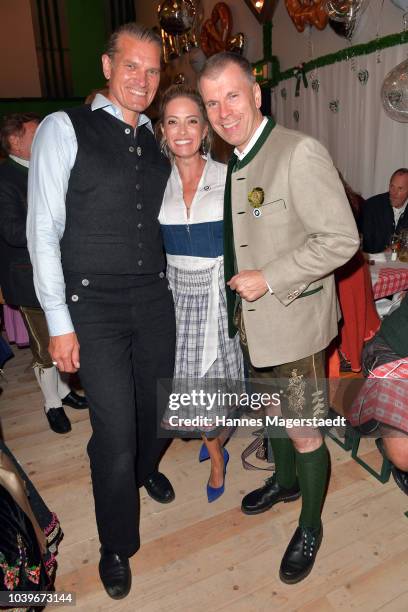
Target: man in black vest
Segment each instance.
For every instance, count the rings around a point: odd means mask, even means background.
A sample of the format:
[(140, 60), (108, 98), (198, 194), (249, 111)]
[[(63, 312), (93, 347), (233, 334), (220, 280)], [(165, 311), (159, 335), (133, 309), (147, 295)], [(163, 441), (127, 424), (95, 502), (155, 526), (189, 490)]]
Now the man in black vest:
[(164, 407), (157, 397), (157, 381), (173, 377), (175, 330), (174, 305), (164, 272), (165, 264), (158, 215), (170, 169), (168, 161), (161, 155), (153, 135), (150, 122), (143, 112), (154, 99), (160, 79), (161, 39), (151, 31), (134, 23), (122, 26), (112, 35), (102, 59), (104, 75), (109, 81), (109, 95), (97, 94), (92, 104), (53, 114), (45, 119), (35, 138), (29, 181), (28, 243), (35, 274), (36, 289), (46, 315), (51, 337), (50, 351), (60, 370), (73, 372), (80, 368), (81, 378), (88, 397), (93, 434), (88, 445), (98, 530), (101, 543), (100, 577), (108, 594), (114, 598), (125, 597), (130, 590), (131, 578), (128, 558), (139, 549), (139, 486), (144, 485), (152, 498), (164, 504), (173, 500), (174, 492), (170, 483), (157, 467), (166, 444), (156, 433)]
[(65, 413), (63, 404), (78, 409), (87, 408), (86, 398), (72, 391), (53, 364), (48, 351), (49, 338), (45, 317), (35, 294), (33, 280), (33, 272), (27, 248), (26, 234), (28, 170), (32, 143), (40, 118), (32, 113), (14, 113), (4, 117), (0, 130), (0, 145), (7, 158), (0, 166), (0, 285), (7, 305), (19, 307), (28, 332), (33, 360), (33, 370), (44, 397), (44, 409), (50, 428), (57, 433), (63, 434), (71, 431), (71, 424)]
[(381, 252), (390, 246), (392, 235), (400, 232), (404, 229), (408, 229), (408, 214), (407, 210), (408, 200), (408, 168), (400, 168), (393, 173), (390, 179), (389, 191), (369, 198), (364, 204), (361, 224), (361, 228), (363, 236), (363, 251), (370, 253), (376, 253)]

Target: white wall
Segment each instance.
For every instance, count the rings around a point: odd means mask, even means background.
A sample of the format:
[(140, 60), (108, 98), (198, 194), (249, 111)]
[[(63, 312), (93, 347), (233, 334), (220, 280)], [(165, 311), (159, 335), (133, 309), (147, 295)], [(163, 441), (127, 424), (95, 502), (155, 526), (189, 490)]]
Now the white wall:
[[(284, 0), (280, 0), (273, 19), (272, 44), (273, 54), (278, 56), (282, 71), (314, 58), (341, 50), (349, 45), (346, 39), (335, 34), (329, 25), (322, 31), (318, 31), (315, 27), (311, 28), (311, 36), (307, 27), (302, 34), (297, 31), (286, 9)], [(366, 11), (362, 14), (358, 23), (351, 42), (352, 45), (368, 42), (376, 38), (378, 28), (380, 37), (399, 32), (403, 29), (403, 11), (398, 8), (389, 0), (370, 0)], [(313, 56), (310, 55), (310, 38), (313, 46)], [(384, 7), (380, 19), (380, 14), (382, 2)]]
[(30, 0), (0, 0), (0, 98), (31, 97), (41, 97), (41, 91), (32, 21)]
[[(315, 137), (327, 147), (336, 164), (352, 187), (367, 197), (379, 192), (386, 191), (390, 175), (395, 169), (407, 165), (408, 156), (408, 124), (394, 121), (388, 118), (383, 111), (380, 93), (385, 74), (407, 57), (408, 45), (398, 45), (380, 52), (356, 57), (354, 62), (344, 61), (316, 70), (313, 77), (308, 72), (308, 79), (315, 78), (321, 84), (316, 92), (311, 86), (306, 90), (302, 85), (299, 97), (295, 97), (295, 81), (293, 77), (280, 83), (274, 92), (274, 113), (278, 121), (287, 127), (299, 130)], [(309, 32), (298, 33), (287, 12), (283, 0), (281, 0), (275, 15), (272, 36), (273, 53), (278, 56), (283, 71), (311, 58)], [(403, 11), (399, 9), (389, 0), (384, 0), (382, 18), (379, 19), (382, 0), (371, 0), (356, 29), (351, 45), (365, 43), (375, 39), (377, 32), (380, 37), (403, 31)], [(318, 57), (346, 48), (350, 43), (335, 34), (329, 26), (320, 32), (312, 28), (313, 57)], [(368, 70), (369, 77), (366, 86), (358, 81), (358, 72), (364, 69)], [(334, 114), (328, 106), (332, 100), (339, 100), (339, 110)], [(288, 97), (282, 98), (281, 91), (285, 87)], [(297, 121), (294, 116), (295, 111), (299, 113)]]

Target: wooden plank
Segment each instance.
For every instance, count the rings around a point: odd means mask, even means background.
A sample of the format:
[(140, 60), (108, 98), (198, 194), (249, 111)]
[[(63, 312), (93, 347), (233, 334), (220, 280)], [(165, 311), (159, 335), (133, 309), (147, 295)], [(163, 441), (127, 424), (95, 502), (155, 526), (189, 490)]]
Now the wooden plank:
[[(56, 589), (73, 590), (77, 593), (77, 611), (128, 611), (162, 612), (167, 610), (268, 612), (272, 609), (305, 612), (357, 609), (361, 611), (388, 610), (397, 612), (408, 609), (408, 592), (406, 580), (408, 560), (407, 520), (404, 516), (408, 501), (391, 480), (385, 486), (379, 483), (329, 439), (332, 475), (323, 514), (325, 536), (313, 572), (304, 582), (291, 586), (281, 584), (278, 574), (281, 557), (296, 526), (301, 503), (283, 504), (261, 515), (245, 517), (240, 510), (242, 495), (260, 485), (268, 473), (243, 471), (239, 455), (248, 442), (248, 435), (235, 437), (229, 444), (231, 459), (228, 469), (225, 494), (214, 505), (206, 502), (205, 485), (209, 472), (209, 463), (198, 464), (197, 458), (200, 442), (174, 441), (163, 460), (162, 469), (174, 483), (177, 500), (168, 506), (157, 504), (141, 489), (142, 518), (141, 523), (142, 549), (132, 558), (133, 586), (129, 597), (119, 603), (109, 599), (100, 583), (98, 573), (99, 550), (86, 445), (91, 434), (87, 411), (66, 410), (74, 428), (70, 434), (62, 436), (51, 432), (42, 411), (42, 399), (31, 370), (29, 350), (20, 350), (6, 368), (8, 382), (0, 399), (0, 414), (7, 442), (30, 476), (49, 506), (59, 515), (65, 534), (60, 550)], [(377, 467), (381, 460), (372, 439), (361, 441), (360, 455)]]

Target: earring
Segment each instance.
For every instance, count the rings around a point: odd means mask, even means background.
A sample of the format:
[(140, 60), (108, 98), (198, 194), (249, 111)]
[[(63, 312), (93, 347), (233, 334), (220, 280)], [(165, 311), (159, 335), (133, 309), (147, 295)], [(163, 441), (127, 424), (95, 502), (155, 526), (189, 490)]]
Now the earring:
[(166, 157), (169, 158), (170, 156), (170, 152), (168, 147), (167, 142), (164, 138), (161, 142), (160, 149), (161, 153)]
[(208, 151), (206, 138), (204, 137), (202, 140), (201, 145), (201, 150), (203, 156), (207, 155)]

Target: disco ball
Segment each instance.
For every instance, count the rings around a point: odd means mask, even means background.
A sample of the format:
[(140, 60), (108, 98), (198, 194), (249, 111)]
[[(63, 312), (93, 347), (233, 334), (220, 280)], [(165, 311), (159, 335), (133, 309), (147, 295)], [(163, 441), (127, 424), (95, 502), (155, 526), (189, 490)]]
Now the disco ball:
[(384, 109), (387, 115), (392, 119), (401, 122), (408, 122), (408, 60), (405, 60), (388, 73), (383, 83), (381, 91), (381, 96)]
[(329, 19), (340, 22), (349, 22), (356, 18), (361, 9), (363, 4), (365, 4), (365, 0), (327, 0), (325, 7), (325, 9), (329, 17)]
[(192, 0), (165, 0), (158, 6), (158, 17), (161, 28), (169, 34), (176, 35), (183, 34), (189, 31), (193, 26), (196, 14), (195, 7)]

